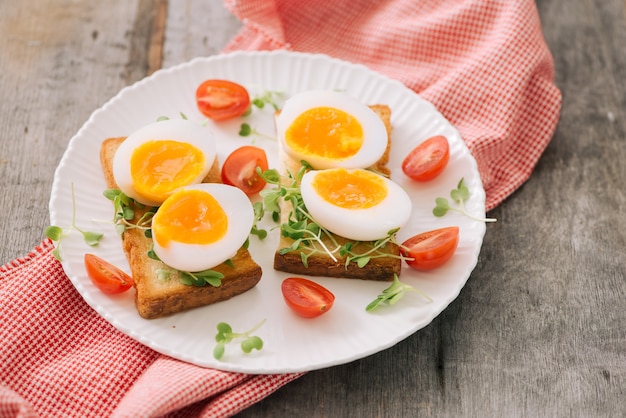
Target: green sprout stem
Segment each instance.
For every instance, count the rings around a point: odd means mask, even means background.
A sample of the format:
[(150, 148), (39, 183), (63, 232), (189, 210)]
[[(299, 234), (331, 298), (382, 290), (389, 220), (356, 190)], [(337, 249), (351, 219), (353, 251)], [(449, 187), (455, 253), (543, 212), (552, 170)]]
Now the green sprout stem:
[(371, 302), (366, 307), (366, 311), (370, 312), (376, 309), (383, 304), (393, 305), (399, 301), (407, 292), (411, 291), (416, 292), (430, 303), (432, 300), (429, 296), (420, 290), (399, 280), (397, 274), (394, 274), (393, 283), (379, 294), (377, 298)]
[(266, 320), (264, 319), (247, 331), (240, 333), (233, 332), (232, 328), (228, 323), (222, 322), (217, 324), (217, 332), (215, 339), (217, 343), (213, 351), (213, 355), (215, 359), (220, 360), (225, 353), (226, 345), (234, 340), (242, 340), (240, 346), (242, 351), (247, 354), (251, 352), (253, 349), (260, 350), (263, 348), (263, 341), (260, 337), (251, 335), (264, 324)]
[(64, 228), (54, 225), (48, 226), (45, 230), (45, 234), (48, 238), (57, 243), (56, 247), (53, 251), (53, 255), (57, 260), (62, 261), (62, 258), (60, 254), (60, 248), (62, 239), (67, 236), (72, 229), (77, 231), (82, 235), (85, 242), (90, 246), (97, 246), (104, 234), (89, 231), (85, 231), (79, 228), (76, 224), (76, 211), (74, 187), (72, 182), (71, 187), (72, 215), (70, 227)]
[(240, 126), (240, 129), (238, 133), (238, 135), (243, 137), (254, 136), (260, 137), (271, 140), (275, 140), (276, 138), (268, 134), (263, 133), (259, 131), (248, 123), (243, 122)]
[[(301, 232), (311, 236), (314, 242), (317, 242), (322, 248), (324, 252), (328, 254), (331, 259), (335, 262), (337, 262), (337, 260), (333, 253), (337, 252), (341, 248), (333, 237), (327, 230), (320, 226), (318, 233), (314, 233), (314, 232), (307, 229), (302, 229)], [(326, 246), (321, 238), (322, 231), (330, 238), (332, 243), (336, 246), (335, 250), (331, 250)], [(302, 208), (298, 206), (297, 210), (303, 214), (306, 218), (314, 222), (312, 218), (309, 213)]]
[(471, 215), (466, 209), (464, 204), (469, 198), (469, 190), (464, 183), (464, 179), (462, 177), (456, 188), (451, 190), (450, 195), (452, 201), (456, 203), (456, 207), (450, 205), (449, 201), (445, 198), (437, 197), (435, 201), (436, 205), (431, 212), (437, 217), (441, 217), (450, 211), (454, 211), (474, 220), (482, 222), (494, 222), (497, 220), (493, 218), (481, 218)]
[[(127, 229), (138, 229), (146, 231), (151, 229), (152, 218), (156, 212), (156, 208), (148, 208), (126, 195), (120, 189), (107, 189), (102, 193), (105, 197), (113, 202), (114, 208), (114, 215), (113, 222), (119, 235), (120, 235)], [(135, 222), (135, 209), (147, 209)]]

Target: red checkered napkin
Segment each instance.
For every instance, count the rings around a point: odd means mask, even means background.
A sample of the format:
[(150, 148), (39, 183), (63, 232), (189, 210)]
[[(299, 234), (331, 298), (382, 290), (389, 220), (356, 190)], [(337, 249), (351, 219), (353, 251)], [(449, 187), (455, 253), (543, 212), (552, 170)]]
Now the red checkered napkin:
[(217, 371), (188, 364), (157, 353), (116, 330), (85, 303), (52, 255), (53, 244), (48, 239), (26, 256), (0, 267), (0, 417), (128, 417), (197, 416), (208, 417), (233, 415), (268, 395), (295, 378), (300, 374), (270, 375), (250, 375)]
[(487, 197), (486, 205), (487, 211), (495, 207), (527, 180), (552, 136), (558, 121), (562, 95), (553, 83), (553, 61), (542, 35), (540, 21), (533, 0), (450, 0), (428, 1), (402, 0), (309, 0), (305, 2), (289, 0), (226, 0), (226, 6), (246, 24), (225, 50), (239, 50), (280, 49), (327, 54), (351, 62), (364, 64), (374, 70), (400, 81), (429, 101), (457, 128), (477, 162)]
[[(552, 81), (553, 64), (543, 37), (533, 1), (467, 0), (418, 1), (410, 0), (310, 0), (306, 2), (291, 0), (226, 0), (226, 4), (246, 25), (225, 50), (284, 48), (299, 51), (323, 53), (353, 62), (362, 63), (405, 84), (433, 103), (459, 130), (476, 159), (487, 194), (487, 210), (496, 206), (528, 178), (553, 133), (558, 119), (561, 96)], [(157, 353), (122, 334), (95, 313), (81, 298), (51, 254), (52, 244), (46, 240), (31, 253), (0, 268), (0, 417), (80, 417), (226, 416), (236, 414), (300, 375), (250, 375), (222, 372), (190, 365)]]

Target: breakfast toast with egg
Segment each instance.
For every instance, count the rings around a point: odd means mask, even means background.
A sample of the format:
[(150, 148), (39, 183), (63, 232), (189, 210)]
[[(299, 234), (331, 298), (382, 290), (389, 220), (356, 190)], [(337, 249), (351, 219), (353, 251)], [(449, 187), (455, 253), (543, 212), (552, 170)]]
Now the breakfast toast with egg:
[[(347, 255), (342, 255), (338, 252), (334, 253), (335, 261), (325, 251), (317, 251), (308, 256), (305, 264), (302, 257), (302, 250), (282, 251), (292, 247), (294, 240), (281, 234), (279, 245), (274, 257), (274, 269), (281, 271), (296, 274), (382, 281), (392, 281), (395, 274), (399, 275), (401, 270), (401, 261), (399, 247), (394, 243), (390, 242), (385, 244), (384, 251), (388, 256), (371, 258), (366, 265), (360, 266), (355, 262), (347, 262)], [(387, 146), (385, 152), (376, 163), (369, 168), (377, 173), (388, 176), (390, 172), (387, 166), (391, 144), (391, 109), (385, 105), (373, 105), (369, 106), (384, 123), (387, 133)], [(281, 151), (281, 161), (286, 172), (296, 173), (300, 168), (300, 163)], [(377, 244), (372, 241), (359, 241), (357, 245), (352, 246), (351, 251), (355, 254), (363, 254), (371, 250)], [(328, 237), (324, 236), (322, 240), (326, 248), (334, 248), (338, 245), (343, 246), (351, 240), (333, 234), (334, 242)], [(293, 209), (290, 202), (281, 201), (281, 222), (286, 222), (288, 215)]]
[[(262, 272), (261, 268), (252, 258), (248, 250), (242, 247), (228, 263), (223, 263), (211, 269), (224, 275), (219, 286), (215, 287), (208, 284), (204, 286), (185, 285), (179, 280), (181, 272), (171, 268), (160, 261), (149, 257), (148, 253), (152, 248), (152, 240), (146, 237), (143, 230), (136, 228), (127, 228), (122, 235), (123, 249), (128, 260), (135, 285), (135, 302), (139, 314), (146, 319), (152, 319), (225, 300), (245, 292), (252, 288), (259, 282)], [(125, 137), (106, 138), (101, 145), (100, 158), (107, 186), (111, 189), (117, 189), (112, 167), (114, 155)], [(202, 182), (221, 182), (219, 162), (215, 158), (215, 162)], [(135, 222), (146, 212), (146, 208), (135, 205)]]

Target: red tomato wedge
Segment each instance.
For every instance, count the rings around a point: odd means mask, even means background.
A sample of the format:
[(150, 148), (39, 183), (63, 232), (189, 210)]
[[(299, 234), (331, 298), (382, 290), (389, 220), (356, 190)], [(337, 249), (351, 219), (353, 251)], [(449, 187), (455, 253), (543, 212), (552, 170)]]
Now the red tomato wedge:
[(268, 163), (266, 154), (264, 150), (260, 148), (252, 146), (243, 146), (232, 152), (225, 160), (222, 167), (221, 177), (223, 183), (237, 187), (249, 195), (257, 193), (265, 187), (266, 183), (259, 175), (256, 170), (258, 166), (263, 171), (268, 170)]
[(240, 116), (247, 111), (250, 105), (250, 99), (247, 90), (242, 86), (231, 81), (215, 79), (211, 79), (205, 81), (199, 85), (196, 91), (196, 100), (197, 106), (201, 113), (213, 120), (220, 121)]
[(335, 298), (334, 294), (322, 286), (317, 283), (307, 279), (295, 277), (285, 279), (282, 283), (281, 288), (284, 299), (288, 306), (297, 314), (306, 318), (312, 318), (317, 317), (330, 310), (333, 305)]
[(84, 262), (86, 269), (88, 275), (96, 287), (97, 287), (103, 292), (109, 294), (115, 294), (124, 292), (133, 286), (134, 282), (131, 276), (130, 276), (120, 269), (99, 257), (93, 254), (85, 254), (84, 258)]
[(440, 135), (432, 137), (421, 143), (408, 154), (403, 161), (402, 166), (403, 172), (409, 177), (417, 181), (428, 181), (433, 179), (439, 175), (444, 170), (448, 163), (450, 154), (449, 149), (449, 143), (445, 137)]
[(426, 271), (436, 268), (446, 263), (452, 256), (456, 250), (459, 239), (459, 228), (456, 226), (452, 227), (448, 227), (421, 233), (410, 238), (401, 244), (401, 251), (404, 257), (407, 257), (406, 261), (409, 266), (417, 270)]

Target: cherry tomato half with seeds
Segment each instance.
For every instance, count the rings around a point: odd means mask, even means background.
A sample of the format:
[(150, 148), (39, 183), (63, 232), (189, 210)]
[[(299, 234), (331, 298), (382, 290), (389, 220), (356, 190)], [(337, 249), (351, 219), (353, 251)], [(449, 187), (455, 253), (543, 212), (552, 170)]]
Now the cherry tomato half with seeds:
[(443, 136), (439, 135), (430, 138), (421, 143), (410, 152), (405, 158), (402, 163), (402, 171), (409, 177), (417, 181), (428, 181), (433, 179), (439, 175), (444, 170), (448, 163), (450, 155), (448, 140)]
[(268, 163), (266, 154), (264, 150), (260, 148), (252, 146), (243, 146), (233, 151), (226, 159), (223, 164), (221, 174), (222, 182), (240, 189), (248, 195), (256, 194), (265, 187), (266, 183), (263, 179), (257, 172), (257, 166), (263, 172), (268, 169)]
[(410, 238), (403, 242), (400, 248), (403, 256), (407, 258), (406, 261), (409, 266), (417, 270), (426, 271), (436, 268), (446, 263), (453, 255), (458, 245), (459, 237), (459, 228), (456, 226), (452, 227), (447, 227), (418, 234)]
[(227, 80), (211, 79), (205, 81), (199, 85), (196, 91), (196, 100), (197, 106), (201, 113), (213, 120), (220, 121), (240, 116), (247, 111), (250, 105), (250, 98), (246, 89), (242, 86), (236, 83)]
[(99, 257), (93, 254), (85, 254), (84, 258), (84, 262), (86, 269), (88, 275), (96, 287), (97, 287), (103, 292), (109, 294), (116, 294), (124, 292), (133, 286), (134, 282), (131, 276), (130, 276), (120, 269)]
[(317, 317), (327, 312), (332, 308), (335, 298), (334, 294), (324, 287), (315, 282), (307, 279), (296, 277), (291, 277), (284, 280), (281, 285), (281, 290), (286, 304), (297, 314), (306, 318), (312, 318)]

